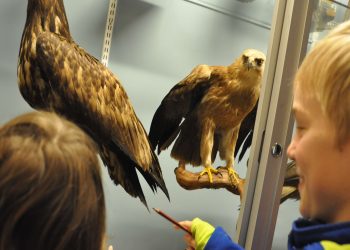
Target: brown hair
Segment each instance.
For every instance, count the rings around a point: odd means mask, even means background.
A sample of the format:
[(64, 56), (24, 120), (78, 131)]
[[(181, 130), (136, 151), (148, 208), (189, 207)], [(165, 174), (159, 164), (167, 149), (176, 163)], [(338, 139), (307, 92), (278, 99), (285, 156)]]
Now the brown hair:
[(298, 84), (306, 93), (310, 93), (314, 95), (320, 103), (323, 111), (333, 125), (337, 134), (336, 143), (341, 147), (350, 137), (350, 22), (348, 21), (338, 26), (327, 36), (319, 42), (316, 45), (304, 60), (296, 76), (295, 84)]
[(21, 250), (31, 249), (42, 250), (66, 249), (70, 250), (87, 249), (100, 250), (104, 242), (105, 232), (105, 204), (99, 164), (94, 143), (85, 133), (72, 123), (52, 113), (42, 112), (34, 112), (17, 117), (0, 128), (0, 250), (6, 250), (16, 249)]

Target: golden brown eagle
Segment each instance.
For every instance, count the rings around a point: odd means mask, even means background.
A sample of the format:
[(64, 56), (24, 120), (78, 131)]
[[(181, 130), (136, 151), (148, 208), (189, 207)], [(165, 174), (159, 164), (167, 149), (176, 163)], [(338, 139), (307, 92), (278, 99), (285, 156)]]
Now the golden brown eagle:
[(20, 91), (25, 100), (35, 109), (54, 111), (64, 116), (77, 124), (87, 132), (95, 141), (99, 148), (101, 158), (108, 169), (110, 176), (116, 185), (120, 184), (131, 196), (137, 197), (147, 206), (145, 198), (137, 176), (136, 168), (142, 174), (153, 191), (160, 187), (169, 199), (168, 191), (164, 182), (158, 160), (151, 147), (145, 130), (135, 113), (126, 93), (116, 76), (96, 59), (81, 48), (74, 42), (70, 34), (69, 27), (64, 7), (63, 0), (28, 0), (27, 17), (22, 37), (18, 65), (18, 79)]
[(220, 157), (226, 161), (226, 169), (236, 178), (233, 167), (234, 161), (234, 152), (237, 138), (241, 123), (244, 118), (253, 108), (256, 104), (260, 93), (261, 81), (265, 63), (265, 54), (253, 49), (248, 49), (229, 66), (217, 66), (199, 65), (195, 67), (189, 75), (171, 89), (162, 101), (154, 115), (151, 125), (149, 137), (154, 150), (158, 146), (158, 153), (165, 149), (176, 139), (170, 155), (179, 161), (179, 167), (184, 168), (187, 163), (197, 166), (201, 165), (205, 167), (201, 175), (208, 173), (210, 182), (212, 182), (211, 172), (215, 173), (218, 171), (211, 166), (218, 150)]

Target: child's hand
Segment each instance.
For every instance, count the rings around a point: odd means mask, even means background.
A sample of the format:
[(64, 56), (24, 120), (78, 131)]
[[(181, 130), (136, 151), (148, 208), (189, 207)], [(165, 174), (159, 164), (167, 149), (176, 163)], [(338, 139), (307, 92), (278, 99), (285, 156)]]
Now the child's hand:
[(215, 229), (212, 225), (198, 218), (195, 218), (191, 221), (183, 221), (179, 222), (182, 226), (189, 230), (192, 234), (192, 235), (187, 234), (183, 237), (187, 245), (186, 249), (190, 249), (203, 250), (209, 240)]
[[(186, 250), (194, 250), (196, 246), (195, 240), (192, 236), (187, 233), (186, 233), (183, 238), (187, 246), (186, 245)], [(183, 221), (179, 222), (181, 225), (190, 231), (191, 231), (192, 221)], [(176, 225), (175, 227), (174, 225), (175, 229), (179, 229)]]

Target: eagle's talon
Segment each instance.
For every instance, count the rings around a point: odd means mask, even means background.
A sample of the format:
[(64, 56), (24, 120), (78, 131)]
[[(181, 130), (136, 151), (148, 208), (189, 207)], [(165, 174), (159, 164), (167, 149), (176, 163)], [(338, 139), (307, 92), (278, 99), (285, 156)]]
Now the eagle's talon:
[(213, 180), (212, 173), (217, 174), (220, 172), (216, 169), (210, 166), (209, 167), (205, 167), (203, 171), (201, 172), (200, 173), (198, 179), (201, 177), (205, 174), (207, 174), (209, 179), (209, 182), (212, 183), (213, 183)]
[(231, 180), (234, 185), (238, 185), (238, 184), (240, 181), (240, 179), (236, 171), (232, 168), (226, 168), (228, 172), (229, 176)]
[[(226, 170), (230, 178), (233, 185), (236, 186), (237, 186), (239, 182), (240, 183), (241, 180), (240, 180), (239, 176), (235, 170), (231, 167), (223, 166), (221, 166), (216, 169), (219, 171)], [(222, 176), (221, 172), (220, 173)]]

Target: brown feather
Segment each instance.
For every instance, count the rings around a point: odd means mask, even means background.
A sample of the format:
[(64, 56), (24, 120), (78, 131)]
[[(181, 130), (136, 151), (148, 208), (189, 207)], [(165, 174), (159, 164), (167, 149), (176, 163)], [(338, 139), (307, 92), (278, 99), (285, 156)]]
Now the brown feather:
[(257, 115), (258, 100), (251, 112), (249, 112), (242, 122), (240, 128), (236, 144), (234, 155), (235, 157), (239, 154), (238, 153), (240, 149), (240, 153), (238, 157), (238, 162), (240, 162), (248, 149), (251, 145), (252, 141), (253, 133), (255, 125), (256, 113)]
[(151, 124), (149, 135), (149, 137), (154, 151), (158, 145), (158, 154), (169, 146), (179, 133), (179, 126), (183, 118), (191, 112), (195, 107), (198, 101), (200, 101), (210, 86), (209, 78), (211, 73), (209, 65), (197, 65), (187, 77), (172, 88), (154, 114)]
[(135, 168), (143, 175), (153, 191), (159, 186), (168, 197), (168, 192), (164, 182), (158, 160), (151, 147), (145, 130), (136, 115), (125, 91), (116, 76), (96, 59), (74, 43), (70, 36), (68, 24), (62, 0), (28, 0), (28, 6), (27, 19), (22, 38), (19, 58), (18, 71), (19, 88), (24, 98), (33, 108), (49, 110), (59, 113), (77, 124), (82, 128), (93, 138), (100, 148), (100, 155), (104, 163), (108, 167), (109, 173), (115, 184), (120, 184), (132, 197), (138, 197), (146, 206), (146, 201), (136, 173)]
[(232, 159), (241, 122), (256, 104), (259, 96), (262, 75), (264, 68), (265, 55), (260, 51), (248, 49), (233, 63), (228, 66), (216, 66), (200, 65), (194, 68), (189, 75), (171, 89), (162, 101), (153, 118), (149, 135), (154, 149), (158, 146), (158, 153), (170, 145), (172, 141), (176, 140), (172, 149), (171, 156), (179, 161), (197, 166), (206, 164), (204, 158), (214, 160), (217, 152), (220, 151), (220, 157), (227, 159)]

